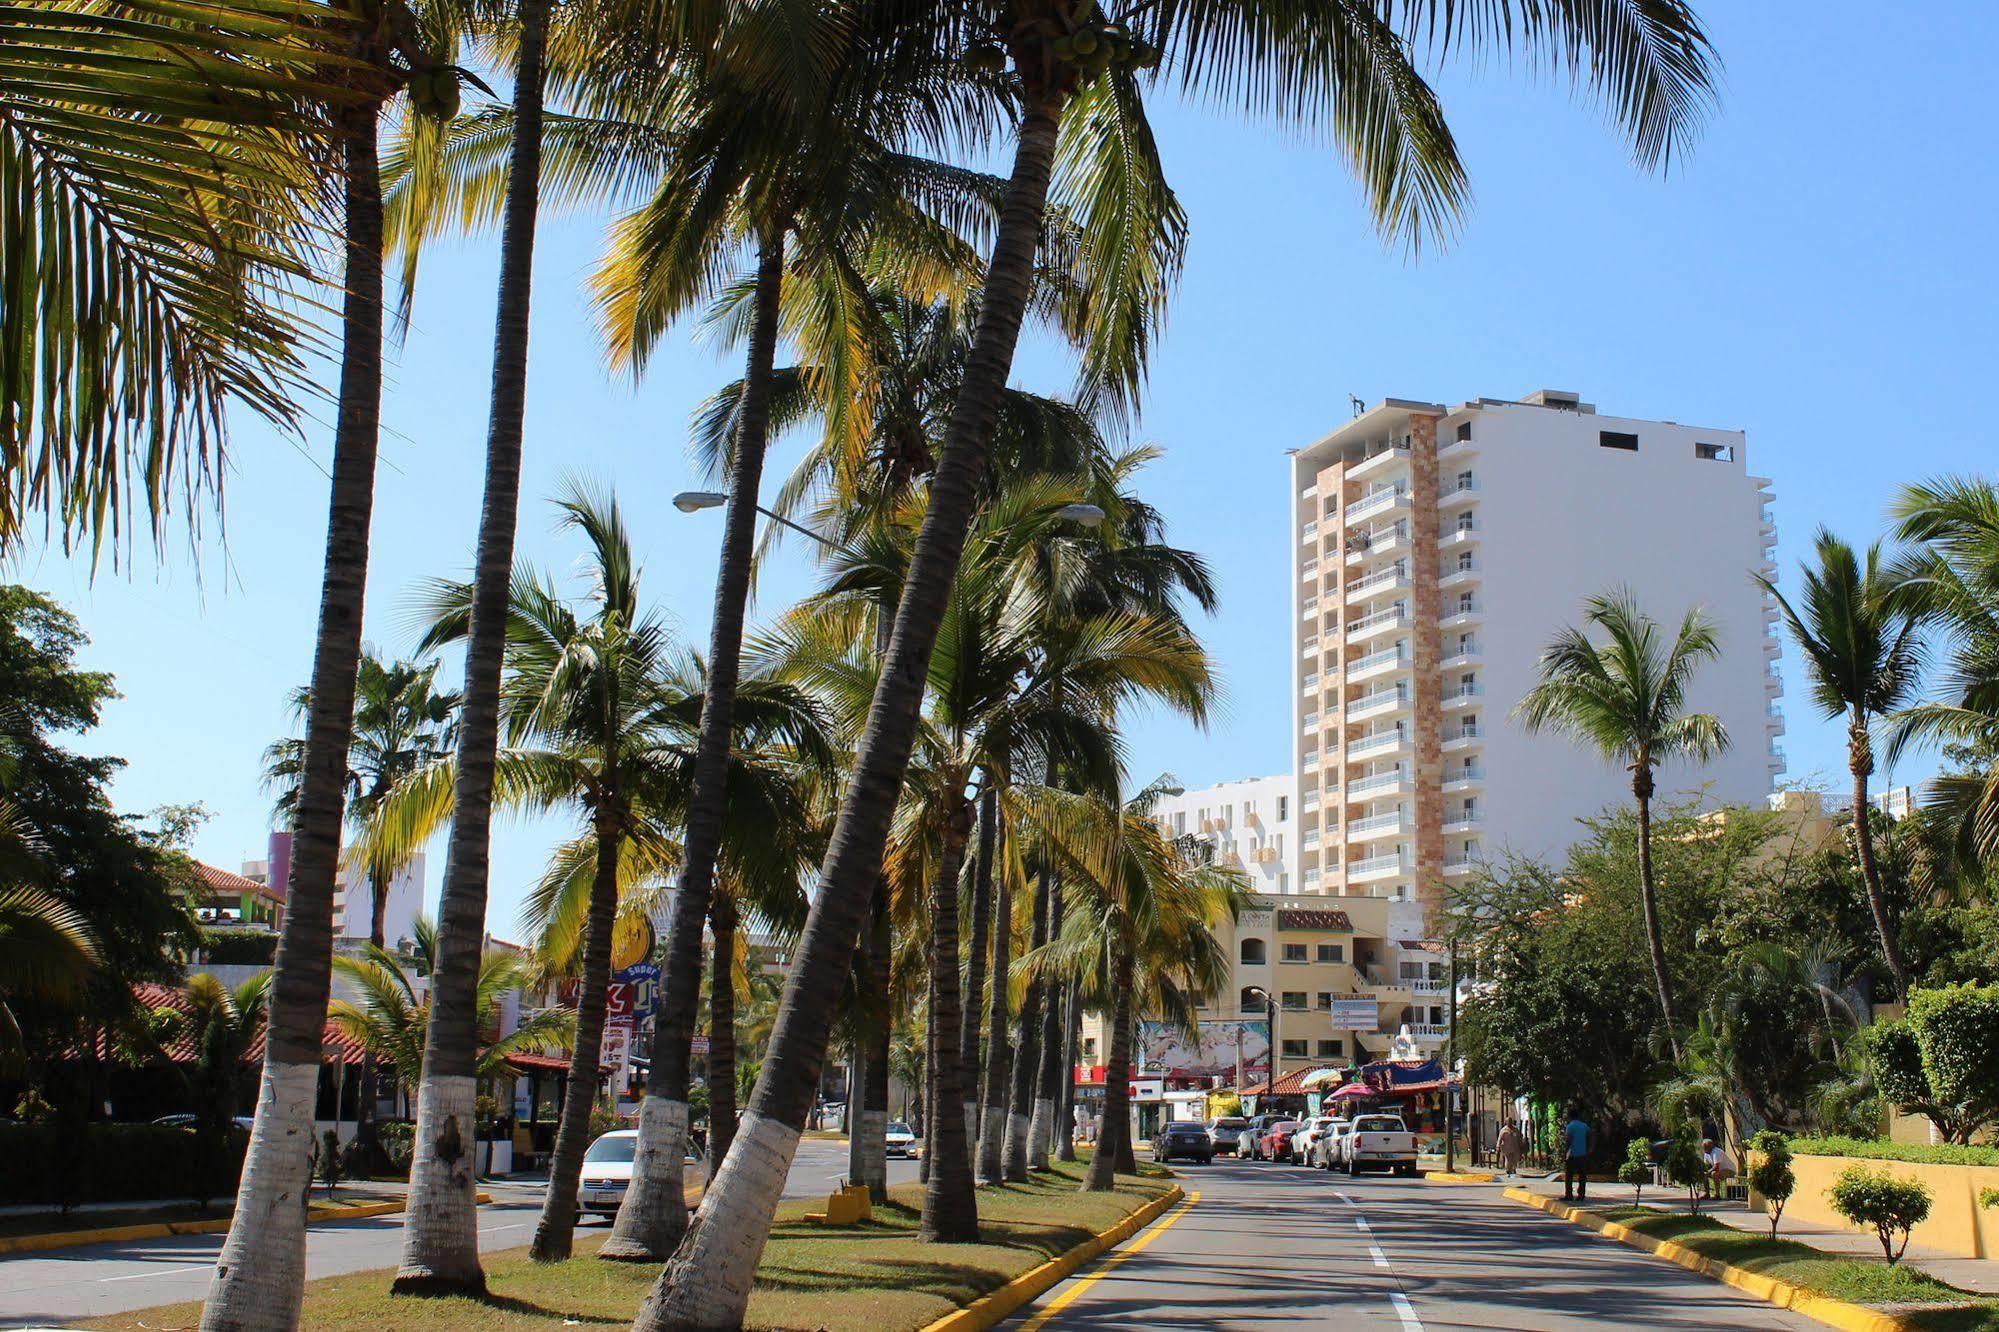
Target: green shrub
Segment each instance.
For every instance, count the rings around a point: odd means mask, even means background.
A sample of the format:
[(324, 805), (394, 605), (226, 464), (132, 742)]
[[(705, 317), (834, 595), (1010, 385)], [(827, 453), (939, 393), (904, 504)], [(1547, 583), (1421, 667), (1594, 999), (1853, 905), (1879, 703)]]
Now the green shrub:
[(1999, 1147), (1950, 1144), (1906, 1144), (1883, 1140), (1822, 1136), (1792, 1138), (1789, 1143), (1794, 1156), (1838, 1156), (1944, 1165), (1999, 1166)]
[(1999, 1209), (1999, 1188), (1988, 1187), (1981, 1190), (1979, 1194), (1979, 1203), (1981, 1207)]
[(237, 929), (206, 930), (202, 931), (200, 949), (206, 963), (212, 965), (272, 966), (279, 936), (273, 932)]
[(327, 1197), (331, 1199), (343, 1177), (348, 1158), (335, 1130), (327, 1129), (322, 1134), (315, 1156), (315, 1172), (326, 1190)]
[(1693, 1125), (1687, 1124), (1675, 1133), (1667, 1150), (1663, 1164), (1664, 1173), (1670, 1182), (1687, 1189), (1690, 1214), (1700, 1216), (1702, 1194), (1707, 1184), (1707, 1173)]
[(1873, 1227), (1889, 1264), (1895, 1265), (1906, 1251), (1910, 1231), (1928, 1217), (1932, 1194), (1919, 1181), (1900, 1179), (1884, 1171), (1877, 1173), (1856, 1164), (1843, 1171), (1826, 1195), (1835, 1210), (1853, 1224)]
[(592, 1140), (601, 1135), (627, 1126), (617, 1113), (614, 1107), (608, 1100), (599, 1098), (592, 1106), (589, 1119), (589, 1129)]
[(1999, 986), (1964, 983), (1913, 991), (1905, 1020), (1880, 1024), (1869, 1030), (1867, 1044), (1876, 1083), (1896, 1105), (1928, 1117), (1951, 1143), (1966, 1144), (1980, 1129), (1999, 1120)]
[(377, 1131), (379, 1144), (393, 1169), (399, 1173), (408, 1174), (413, 1158), (414, 1125), (407, 1121), (393, 1121), (380, 1124)]
[(1649, 1143), (1643, 1137), (1630, 1140), (1623, 1162), (1618, 1166), (1617, 1177), (1620, 1182), (1630, 1184), (1634, 1187), (1633, 1206), (1638, 1205), (1643, 1185), (1651, 1179), (1651, 1152)]
[(224, 1136), (220, 1174), (207, 1173), (214, 1165), (203, 1161), (198, 1135), (187, 1128), (146, 1124), (0, 1124), (0, 1204), (68, 1207), (79, 1203), (191, 1198), (234, 1191), (249, 1135), (232, 1126)]
[(1748, 1182), (1751, 1188), (1767, 1200), (1771, 1239), (1776, 1238), (1782, 1212), (1796, 1185), (1795, 1174), (1791, 1165), (1792, 1155), (1789, 1143), (1783, 1134), (1770, 1130), (1765, 1130), (1752, 1137), (1749, 1147), (1756, 1159), (1748, 1172)]

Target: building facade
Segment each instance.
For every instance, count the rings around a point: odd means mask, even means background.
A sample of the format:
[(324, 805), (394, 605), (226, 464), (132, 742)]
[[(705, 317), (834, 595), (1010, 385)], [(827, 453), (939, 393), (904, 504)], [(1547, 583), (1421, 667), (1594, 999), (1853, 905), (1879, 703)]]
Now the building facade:
[(1255, 892), (1282, 895), (1296, 890), (1296, 781), (1291, 775), (1236, 780), (1197, 790), (1176, 790), (1162, 797), (1153, 808), (1154, 817), (1169, 835), (1197, 843), (1212, 862), (1244, 870)]
[(1544, 390), (1519, 401), (1480, 399), (1455, 407), (1391, 398), (1290, 458), (1298, 892), (1433, 902), (1450, 879), (1503, 852), (1556, 855), (1572, 841), (1577, 822), (1619, 798), (1623, 773), (1559, 734), (1529, 735), (1510, 713), (1536, 681), (1539, 652), (1560, 628), (1579, 622), (1585, 598), (1621, 588), (1670, 630), (1696, 606), (1718, 624), (1723, 656), (1697, 671), (1688, 703), (1723, 720), (1733, 745), (1713, 762), (1661, 770), (1661, 795), (1697, 794), (1712, 803), (1762, 803), (1781, 769), (1777, 609), (1751, 575), (1775, 573), (1769, 482), (1748, 473), (1742, 433), (1604, 415), (1572, 393)]
[[(426, 863), (425, 853), (420, 851), (392, 877), (388, 885), (384, 915), (384, 943), (393, 951), (401, 941), (413, 939), (416, 921), (422, 913)], [(370, 938), (372, 891), (366, 875), (344, 867), (335, 880), (333, 922), (336, 940), (366, 940)], [(281, 902), (288, 893), (291, 833), (277, 829), (269, 834), (266, 859), (244, 861), (241, 877), (269, 888)]]

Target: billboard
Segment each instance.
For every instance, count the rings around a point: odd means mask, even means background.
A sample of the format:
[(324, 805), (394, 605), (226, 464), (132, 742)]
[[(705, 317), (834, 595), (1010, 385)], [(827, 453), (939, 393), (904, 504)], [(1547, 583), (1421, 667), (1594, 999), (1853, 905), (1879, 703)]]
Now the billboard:
[(1221, 1077), (1234, 1081), (1239, 1069), (1246, 1080), (1259, 1081), (1268, 1076), (1270, 1052), (1269, 1022), (1263, 1018), (1200, 1021), (1198, 1038), (1191, 1041), (1178, 1025), (1145, 1020), (1139, 1024), (1137, 1064), (1145, 1073), (1166, 1078)]
[(1331, 1028), (1335, 1030), (1366, 1032), (1375, 1032), (1380, 1028), (1378, 1002), (1373, 998), (1363, 999), (1334, 999), (1328, 1012)]

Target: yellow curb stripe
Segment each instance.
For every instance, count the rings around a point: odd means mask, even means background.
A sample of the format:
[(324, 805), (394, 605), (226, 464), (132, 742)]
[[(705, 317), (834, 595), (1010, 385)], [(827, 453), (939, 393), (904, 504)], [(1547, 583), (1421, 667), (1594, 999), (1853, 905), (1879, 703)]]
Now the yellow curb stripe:
[(1177, 1185), (1148, 1202), (1110, 1228), (1011, 1280), (1005, 1285), (928, 1325), (921, 1332), (985, 1332), (1065, 1279), (1089, 1261), (1144, 1228), (1185, 1196)]
[(1673, 1241), (1656, 1238), (1524, 1189), (1508, 1188), (1504, 1196), (1672, 1262), (1688, 1270), (1719, 1281), (1769, 1303), (1846, 1332), (1912, 1332), (1914, 1325), (1900, 1318), (1851, 1303), (1812, 1293), (1791, 1283), (1703, 1256)]
[[(53, 1250), (102, 1243), (126, 1242), (227, 1232), (231, 1223), (228, 1217), (201, 1220), (145, 1223), (126, 1226), (37, 1234), (0, 1238), (0, 1256)], [(403, 1212), (406, 1204), (401, 1200), (314, 1209), (308, 1216), (308, 1224), (375, 1217)], [(485, 1205), (493, 1200), (488, 1193), (475, 1194), (475, 1202)]]
[(1201, 1196), (1197, 1190), (1187, 1196), (1181, 1205), (1127, 1247), (1121, 1249), (1089, 1276), (1077, 1282), (1023, 1324), (1023, 1332), (1033, 1332), (1049, 1321), (1063, 1308), (1078, 1298), (1122, 1263), (1143, 1250), (1154, 1240), (1187, 1214), (1198, 1202)]
[(1492, 1183), (1495, 1177), (1487, 1173), (1471, 1171), (1450, 1172), (1439, 1170), (1425, 1172), (1421, 1177), (1425, 1182), (1437, 1184), (1480, 1183)]

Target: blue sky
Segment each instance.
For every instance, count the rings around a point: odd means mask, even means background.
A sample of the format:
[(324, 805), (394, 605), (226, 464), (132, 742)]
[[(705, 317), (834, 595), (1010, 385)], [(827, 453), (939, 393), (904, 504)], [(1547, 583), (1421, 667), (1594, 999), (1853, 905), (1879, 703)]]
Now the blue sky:
[[(1371, 235), (1352, 184), (1327, 148), (1213, 110), (1154, 102), (1158, 133), (1193, 228), (1192, 249), (1135, 436), (1165, 448), (1143, 488), (1167, 513), (1173, 538), (1213, 561), (1224, 605), (1205, 633), (1229, 683), (1225, 717), (1205, 735), (1158, 717), (1135, 721), (1129, 746), (1136, 777), (1171, 768), (1189, 785), (1280, 770), (1290, 760), (1284, 455), (1347, 418), (1349, 394), (1450, 400), (1569, 387), (1607, 411), (1747, 430), (1752, 471), (1773, 477), (1786, 582), (1815, 525), (1867, 538), (1898, 484), (1944, 471), (1994, 470), (1994, 432), (1975, 406), (1999, 356), (1991, 223), (1999, 198), (1985, 57), (1996, 34), (1993, 10), (1972, 0), (1898, 13), (1852, 2), (1796, 8), (1699, 2), (1725, 63), (1722, 106), (1701, 141), (1667, 178), (1639, 174), (1597, 108), (1569, 97), (1565, 80), (1490, 63), (1437, 77), (1474, 179), (1475, 203), (1456, 244), (1412, 262)], [(34, 552), (5, 572), (73, 606), (94, 639), (86, 663), (115, 673), (123, 693), (86, 747), (130, 760), (115, 795), (125, 809), (198, 799), (215, 812), (196, 853), (227, 868), (262, 852), (270, 801), (258, 782), (261, 749), (288, 726), (284, 695), (307, 676), (322, 543), (328, 429), (314, 428), (302, 449), (250, 425), (238, 430), (227, 498), (227, 543), (96, 574), (52, 551)], [(607, 377), (581, 284), (600, 245), (603, 217), (546, 221), (537, 259), (522, 554), (552, 569), (571, 568), (579, 548), (554, 534), (544, 498), (568, 472), (616, 484), (644, 561), (645, 588), (704, 648), (720, 514), (679, 515), (667, 500), (693, 482), (685, 428), (693, 404), (735, 372), (733, 358), (687, 334), (668, 339), (639, 386)], [(410, 589), (419, 577), (464, 570), (476, 522), (496, 264), (491, 241), (444, 245), (427, 259), (412, 334), (390, 363), (366, 637), (387, 650), (408, 646)], [(495, 838), (492, 925), (504, 934), (556, 828), (503, 823)], [(1791, 779), (1837, 773), (1843, 741), (1801, 702), (1795, 654), (1785, 656)], [(794, 552), (764, 578), (758, 610), (778, 609), (810, 585), (810, 561)], [(1060, 391), (1070, 370), (1050, 346), (1031, 345), (1019, 360), (1018, 382)], [(797, 456), (795, 441), (775, 451), (773, 472)]]

